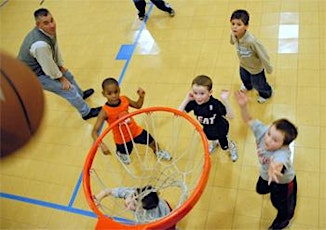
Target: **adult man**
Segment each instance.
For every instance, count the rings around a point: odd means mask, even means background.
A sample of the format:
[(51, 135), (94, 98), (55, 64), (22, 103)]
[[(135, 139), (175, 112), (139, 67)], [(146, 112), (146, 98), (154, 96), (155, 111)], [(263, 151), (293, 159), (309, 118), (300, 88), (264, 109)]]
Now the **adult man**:
[(70, 71), (63, 66), (63, 62), (57, 41), (56, 32), (56, 24), (54, 19), (51, 14), (47, 9), (42, 8), (34, 11), (34, 16), (36, 23), (36, 27), (31, 30), (25, 38), (20, 48), (18, 59), (24, 62), (34, 71), (43, 87), (46, 90), (55, 93), (69, 101), (79, 112), (84, 120), (94, 117), (96, 117), (101, 109), (101, 107), (94, 108), (90, 108), (84, 100), (94, 93), (94, 89), (81, 90)]

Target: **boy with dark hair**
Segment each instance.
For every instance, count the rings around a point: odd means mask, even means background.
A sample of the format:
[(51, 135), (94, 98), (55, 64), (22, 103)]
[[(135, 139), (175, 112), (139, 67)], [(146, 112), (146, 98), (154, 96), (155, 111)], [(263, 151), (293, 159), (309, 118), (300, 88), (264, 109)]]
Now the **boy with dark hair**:
[(295, 172), (291, 158), (292, 154), (288, 145), (293, 141), (294, 141), (298, 134), (297, 128), (291, 122), (286, 119), (280, 119), (273, 122), (271, 126), (266, 126), (261, 122), (252, 118), (247, 108), (248, 100), (247, 96), (243, 92), (239, 91), (235, 93), (235, 97), (240, 108), (242, 117), (244, 121), (252, 130), (256, 139), (258, 159), (261, 167), (260, 174), (256, 187), (256, 192), (263, 195), (270, 193), (270, 198), (273, 205), (278, 211), (277, 215), (269, 229), (283, 229), (288, 225), (294, 214), (297, 196), (297, 185)]
[(240, 9), (233, 12), (230, 19), (231, 27), (231, 37), (230, 41), (232, 45), (235, 45), (240, 62), (240, 75), (242, 83), (240, 90), (245, 92), (254, 88), (258, 91), (259, 96), (257, 100), (259, 103), (263, 103), (272, 96), (272, 88), (266, 80), (265, 69), (268, 74), (272, 73), (273, 69), (270, 63), (269, 57), (263, 45), (248, 31), (249, 23), (249, 13), (245, 10)]
[[(137, 101), (135, 101), (126, 96), (120, 96), (120, 87), (118, 81), (111, 77), (106, 79), (102, 83), (102, 94), (107, 100), (107, 101), (98, 115), (97, 120), (92, 131), (92, 135), (94, 142), (99, 136), (99, 132), (104, 121), (107, 121), (108, 125), (112, 124), (121, 117), (129, 113), (129, 107), (140, 109), (144, 103), (145, 92), (141, 87), (136, 91), (139, 97)], [(126, 120), (124, 125), (117, 125), (112, 128), (113, 137), (116, 145), (116, 154), (123, 164), (130, 164), (131, 161), (129, 156), (133, 149), (133, 142), (139, 144), (148, 145), (154, 152), (158, 159), (169, 160), (173, 159), (167, 151), (160, 149), (159, 145), (147, 131), (138, 125), (136, 121), (131, 117)], [(104, 154), (110, 154), (109, 148), (103, 141), (100, 146)]]
[[(140, 223), (150, 222), (163, 217), (169, 214), (172, 210), (169, 204), (164, 200), (159, 197), (156, 189), (153, 186), (149, 185), (141, 188), (119, 187), (111, 189), (107, 188), (103, 190), (99, 193), (93, 197), (93, 198), (97, 206), (101, 205), (102, 199), (110, 195), (116, 198), (121, 198), (125, 200), (124, 205), (128, 210), (133, 211), (136, 221)], [(168, 228), (173, 230), (174, 228)]]

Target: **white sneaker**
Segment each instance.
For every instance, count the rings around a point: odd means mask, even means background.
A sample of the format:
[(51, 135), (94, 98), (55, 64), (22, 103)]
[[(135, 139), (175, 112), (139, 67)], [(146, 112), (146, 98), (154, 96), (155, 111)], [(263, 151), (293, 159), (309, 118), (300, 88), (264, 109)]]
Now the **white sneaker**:
[(157, 158), (170, 161), (172, 158), (171, 156), (167, 151), (163, 150), (158, 150), (156, 153)]
[(248, 90), (244, 85), (245, 84), (241, 84), (240, 89), (240, 91), (245, 92), (249, 91)]
[(216, 149), (218, 145), (218, 141), (211, 141), (209, 145), (209, 153), (212, 154), (215, 149)]
[(131, 163), (131, 161), (129, 155), (130, 154), (123, 154), (118, 151), (116, 153), (120, 160), (122, 162), (127, 165)]
[(257, 98), (257, 102), (261, 104), (265, 103), (268, 99), (264, 98), (260, 96)]
[(237, 148), (235, 143), (232, 141), (229, 142), (229, 147), (230, 157), (233, 162), (235, 162), (238, 158)]

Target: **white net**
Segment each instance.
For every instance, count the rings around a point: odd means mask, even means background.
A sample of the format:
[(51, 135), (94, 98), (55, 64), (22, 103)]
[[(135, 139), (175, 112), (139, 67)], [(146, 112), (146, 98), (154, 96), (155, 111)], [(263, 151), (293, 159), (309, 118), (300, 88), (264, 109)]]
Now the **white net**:
[[(209, 154), (205, 150), (205, 142), (206, 140), (194, 124), (182, 116), (176, 115), (171, 108), (171, 111), (154, 111), (136, 114), (131, 117), (155, 139), (156, 152), (160, 149), (166, 151), (172, 156), (172, 160), (166, 160), (157, 156), (147, 144), (136, 144), (132, 137), (133, 149), (129, 156), (130, 164), (124, 164), (116, 154), (115, 144), (110, 130), (101, 140), (109, 147), (113, 155), (106, 155), (102, 154), (101, 149), (98, 148), (90, 168), (90, 182), (91, 194), (94, 196), (108, 188), (141, 188), (150, 185), (158, 194), (160, 198), (168, 203), (174, 212), (178, 210), (193, 194), (198, 186), (205, 186), (205, 184), (199, 185), (203, 172), (208, 173), (209, 167), (205, 167), (205, 161), (209, 160)], [(109, 194), (97, 204), (102, 213), (112, 218), (116, 221), (124, 224), (131, 225), (151, 222), (157, 220), (155, 216), (147, 214), (140, 203), (141, 199), (137, 199), (136, 210), (132, 211), (125, 204), (125, 199), (119, 199)], [(128, 114), (124, 121), (119, 123), (119, 126), (123, 126), (128, 128), (128, 122), (124, 122), (129, 119)], [(142, 219), (136, 216), (143, 212)], [(139, 196), (144, 196), (144, 194), (136, 194)], [(150, 137), (147, 136), (147, 143)]]

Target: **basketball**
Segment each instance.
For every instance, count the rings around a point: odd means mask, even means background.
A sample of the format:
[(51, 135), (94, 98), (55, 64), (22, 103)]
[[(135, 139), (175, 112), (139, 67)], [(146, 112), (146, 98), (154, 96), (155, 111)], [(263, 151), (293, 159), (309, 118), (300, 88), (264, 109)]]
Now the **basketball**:
[(4, 53), (0, 52), (0, 67), (1, 71), (0, 90), (0, 108), (1, 130), (1, 157), (8, 155), (21, 147), (28, 142), (35, 133), (40, 125), (43, 116), (44, 108), (44, 96), (42, 87), (36, 76), (29, 67), (20, 61)]

